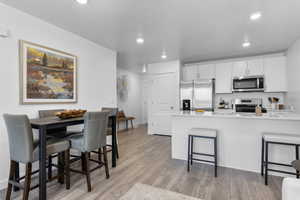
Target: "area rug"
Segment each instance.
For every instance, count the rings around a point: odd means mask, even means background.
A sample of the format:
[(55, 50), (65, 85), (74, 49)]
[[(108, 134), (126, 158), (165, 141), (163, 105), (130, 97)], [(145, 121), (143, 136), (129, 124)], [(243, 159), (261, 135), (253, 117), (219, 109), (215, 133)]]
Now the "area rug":
[(123, 196), (118, 200), (200, 200), (200, 199), (192, 197), (191, 197), (178, 193), (163, 189), (158, 188), (148, 185), (137, 183)]

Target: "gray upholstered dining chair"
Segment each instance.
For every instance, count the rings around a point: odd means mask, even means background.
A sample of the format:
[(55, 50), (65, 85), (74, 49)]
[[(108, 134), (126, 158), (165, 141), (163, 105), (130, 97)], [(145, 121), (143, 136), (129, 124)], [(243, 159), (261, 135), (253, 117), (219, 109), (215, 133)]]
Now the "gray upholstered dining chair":
[[(71, 169), (71, 171), (86, 174), (88, 192), (89, 191), (90, 193), (91, 189), (90, 172), (102, 167), (105, 166), (106, 178), (109, 179), (109, 173), (107, 157), (106, 146), (106, 131), (108, 122), (109, 112), (87, 112), (84, 116), (84, 129), (82, 135), (73, 135), (69, 137), (71, 144), (71, 148), (81, 152), (82, 171), (74, 170), (76, 169)], [(89, 153), (95, 150), (99, 150), (103, 149), (104, 160), (103, 162), (101, 158), (101, 154), (99, 154), (98, 160), (90, 159)], [(90, 161), (98, 163), (98, 166), (93, 169), (90, 169)]]
[[(77, 131), (67, 131), (67, 128), (65, 127), (61, 128), (58, 128), (47, 130), (47, 137), (56, 138), (65, 138), (71, 135), (77, 134), (81, 134), (81, 132)], [(44, 118), (55, 117), (56, 115), (56, 113), (61, 112), (66, 110), (64, 109), (54, 109), (50, 110), (38, 110), (39, 118)], [(51, 179), (52, 177), (52, 161), (54, 157), (57, 157), (57, 155), (50, 155), (48, 158), (48, 178)], [(59, 157), (59, 162), (64, 162), (60, 159), (62, 159), (62, 157)], [(64, 180), (60, 180), (61, 183)]]
[[(109, 147), (111, 148), (107, 150), (107, 152), (111, 152), (112, 150), (112, 122), (113, 121), (109, 120), (108, 125), (107, 132), (107, 136), (111, 137), (110, 138), (110, 143), (107, 144), (108, 148)], [(102, 111), (108, 111), (110, 114), (110, 116), (115, 116), (117, 117), (118, 112), (118, 108), (108, 107), (104, 107), (103, 106)], [(118, 138), (116, 133), (116, 157), (119, 158), (118, 143)]]
[[(7, 130), (8, 134), (9, 143), (10, 159), (10, 168), (8, 184), (6, 196), (6, 200), (10, 199), (12, 190), (12, 186), (18, 187), (24, 190), (23, 193), (23, 200), (28, 199), (29, 194), (31, 181), (31, 175), (36, 172), (32, 172), (32, 163), (39, 160), (39, 156), (38, 141), (33, 139), (33, 133), (31, 125), (27, 115), (19, 115), (5, 114), (3, 115)], [(48, 139), (47, 142), (47, 156), (57, 153), (63, 152), (66, 158), (70, 157), (69, 156), (70, 143), (68, 140), (56, 139)], [(16, 168), (17, 163), (22, 163), (26, 165), (25, 177), (15, 181), (14, 175)], [(70, 187), (69, 164), (69, 159), (66, 159), (64, 168), (66, 179), (66, 188), (69, 189)], [(25, 179), (24, 185), (19, 184), (18, 182), (23, 179)], [(58, 178), (64, 175), (63, 174), (59, 174)]]

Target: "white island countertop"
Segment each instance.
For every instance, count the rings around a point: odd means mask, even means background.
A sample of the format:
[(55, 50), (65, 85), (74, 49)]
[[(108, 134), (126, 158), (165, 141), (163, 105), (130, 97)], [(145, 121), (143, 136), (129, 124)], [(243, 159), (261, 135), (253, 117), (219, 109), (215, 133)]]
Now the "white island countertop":
[(186, 111), (183, 111), (175, 113), (171, 116), (178, 117), (199, 117), (222, 118), (231, 118), (248, 119), (252, 119), (271, 120), (291, 120), (300, 121), (300, 114), (289, 112), (287, 112), (263, 113), (262, 116), (258, 116), (254, 113), (245, 113), (225, 112), (219, 112), (221, 111), (214, 112), (204, 112)]
[[(213, 112), (205, 112), (201, 113), (197, 112), (179, 112), (175, 113), (171, 116), (172, 122), (172, 158), (175, 159), (187, 160), (188, 142), (188, 136), (190, 128), (207, 128), (217, 130), (218, 138), (218, 145), (219, 165), (226, 167), (256, 172), (260, 172), (261, 162), (261, 155), (262, 135), (265, 133), (271, 133), (292, 134), (300, 136), (300, 115), (292, 112), (272, 112), (264, 114), (261, 116), (256, 116), (255, 113), (235, 113), (231, 110), (219, 111)], [(279, 145), (272, 145), (269, 152), (272, 162), (289, 163), (295, 159), (295, 148)], [(212, 143), (214, 142), (201, 139), (195, 140), (193, 145), (195, 152), (199, 152), (208, 154), (212, 154), (214, 150)], [(290, 168), (281, 168), (279, 169), (290, 170)]]

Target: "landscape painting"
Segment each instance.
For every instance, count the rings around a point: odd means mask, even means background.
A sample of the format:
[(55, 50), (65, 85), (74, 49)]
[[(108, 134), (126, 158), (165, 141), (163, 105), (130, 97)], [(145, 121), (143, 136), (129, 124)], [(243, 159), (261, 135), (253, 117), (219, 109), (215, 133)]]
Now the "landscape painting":
[(72, 103), (77, 102), (77, 91), (76, 79), (77, 69), (76, 56), (64, 52), (39, 45), (28, 42), (22, 41), (20, 43), (21, 74), (21, 101), (23, 104), (30, 103)]

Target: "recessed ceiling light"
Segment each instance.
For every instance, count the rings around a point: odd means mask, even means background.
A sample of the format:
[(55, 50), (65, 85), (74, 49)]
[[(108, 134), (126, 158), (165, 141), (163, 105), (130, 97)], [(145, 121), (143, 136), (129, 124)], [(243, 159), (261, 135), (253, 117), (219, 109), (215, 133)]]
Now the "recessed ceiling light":
[(87, 4), (88, 2), (88, 0), (75, 0), (78, 2), (76, 3), (83, 4)]
[(161, 56), (162, 59), (166, 59), (167, 57), (166, 52), (163, 52)]
[(246, 48), (250, 46), (252, 44), (248, 41), (246, 41), (241, 45), (245, 48)]
[(256, 13), (252, 13), (250, 16), (250, 19), (253, 21), (260, 19), (262, 15), (261, 12), (254, 12)]
[(141, 37), (140, 37), (136, 39), (137, 44), (143, 44), (144, 43), (144, 39)]

